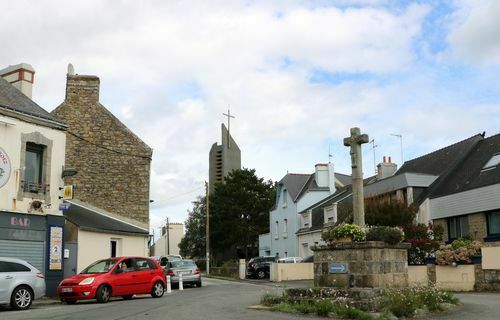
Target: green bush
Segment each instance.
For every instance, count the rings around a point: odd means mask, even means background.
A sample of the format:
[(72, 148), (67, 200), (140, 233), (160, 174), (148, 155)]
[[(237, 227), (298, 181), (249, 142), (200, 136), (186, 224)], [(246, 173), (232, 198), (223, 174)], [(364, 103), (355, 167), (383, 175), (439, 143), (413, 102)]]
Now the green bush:
[(323, 231), (322, 236), (323, 240), (330, 243), (343, 238), (350, 238), (354, 241), (365, 241), (365, 234), (363, 230), (357, 225), (351, 224), (342, 224), (336, 227)]
[(323, 317), (327, 317), (334, 309), (334, 307), (333, 303), (329, 300), (320, 300), (315, 303), (315, 313), (319, 316)]
[(382, 241), (393, 245), (402, 242), (404, 236), (404, 232), (398, 227), (376, 226), (370, 228), (366, 235), (366, 241)]
[(285, 300), (283, 296), (278, 295), (270, 293), (267, 293), (261, 298), (260, 303), (261, 304), (265, 306), (271, 306), (279, 304)]
[(431, 311), (436, 311), (441, 310), (441, 304), (446, 303), (457, 304), (459, 300), (450, 293), (433, 287), (411, 287), (413, 288), (385, 289), (381, 301), (384, 310), (393, 314), (397, 317), (409, 317), (414, 315), (417, 309), (427, 309)]
[(334, 310), (335, 314), (342, 319), (364, 320), (372, 320), (373, 318), (371, 315), (365, 312), (355, 308), (339, 306), (335, 306), (337, 307)]

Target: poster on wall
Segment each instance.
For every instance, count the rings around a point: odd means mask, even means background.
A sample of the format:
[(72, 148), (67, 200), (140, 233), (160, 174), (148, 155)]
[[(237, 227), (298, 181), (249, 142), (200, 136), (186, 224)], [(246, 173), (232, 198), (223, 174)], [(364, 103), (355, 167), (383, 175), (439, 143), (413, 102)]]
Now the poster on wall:
[(63, 239), (63, 228), (59, 226), (51, 226), (49, 230), (49, 246), (50, 250), (49, 257), (49, 270), (62, 270), (62, 257), (63, 253), (62, 249)]
[(8, 181), (10, 177), (11, 171), (11, 163), (9, 158), (6, 152), (0, 147), (0, 188), (2, 188)]

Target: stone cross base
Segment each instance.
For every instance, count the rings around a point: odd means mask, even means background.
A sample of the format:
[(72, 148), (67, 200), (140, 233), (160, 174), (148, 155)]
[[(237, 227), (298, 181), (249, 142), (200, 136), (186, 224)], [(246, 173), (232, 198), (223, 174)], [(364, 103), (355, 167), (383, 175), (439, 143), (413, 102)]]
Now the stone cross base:
[(410, 246), (410, 244), (389, 245), (383, 242), (375, 241), (368, 241), (364, 242), (340, 243), (324, 246), (314, 247), (314, 285), (321, 287), (352, 288), (373, 288), (408, 287), (408, 273), (407, 250)]

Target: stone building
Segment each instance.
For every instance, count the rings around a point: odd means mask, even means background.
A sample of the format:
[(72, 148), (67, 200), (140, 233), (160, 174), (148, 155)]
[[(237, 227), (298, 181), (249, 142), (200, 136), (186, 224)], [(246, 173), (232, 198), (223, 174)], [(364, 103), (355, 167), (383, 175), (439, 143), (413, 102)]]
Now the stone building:
[(53, 111), (52, 115), (66, 122), (69, 127), (67, 136), (66, 151), (66, 166), (76, 168), (79, 173), (67, 181), (75, 186), (75, 197), (79, 200), (119, 216), (144, 228), (149, 228), (149, 206), (150, 166), (153, 150), (131, 131), (99, 102), (99, 94), (100, 80), (97, 76), (67, 74), (66, 95), (64, 102)]
[(222, 137), (221, 144), (214, 143), (210, 149), (209, 158), (209, 192), (213, 193), (215, 184), (218, 183), (223, 182), (225, 177), (232, 171), (241, 169), (241, 152), (238, 146), (228, 131), (224, 124), (221, 124), (221, 133)]

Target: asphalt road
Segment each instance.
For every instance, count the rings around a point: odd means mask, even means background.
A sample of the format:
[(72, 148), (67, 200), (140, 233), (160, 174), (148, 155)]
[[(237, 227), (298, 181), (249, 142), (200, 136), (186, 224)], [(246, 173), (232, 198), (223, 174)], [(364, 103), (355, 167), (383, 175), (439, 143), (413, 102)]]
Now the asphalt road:
[(85, 302), (80, 302), (75, 305), (47, 304), (38, 304), (25, 311), (15, 311), (0, 307), (0, 319), (5, 320), (17, 319), (22, 320), (38, 319), (55, 320), (69, 319), (74, 320), (82, 319), (89, 320), (104, 319), (109, 320), (118, 319), (122, 320), (131, 319), (173, 319), (177, 320), (192, 319), (215, 319), (219, 320), (228, 319), (299, 319), (295, 315), (275, 313), (248, 309), (249, 305), (258, 304), (261, 296), (267, 292), (278, 292), (282, 289), (267, 282), (239, 282), (211, 279), (204, 279), (203, 288), (186, 288), (182, 291), (174, 290), (169, 294), (165, 293), (164, 297), (156, 299), (146, 296), (137, 298), (127, 301), (117, 299), (106, 304), (99, 304), (93, 301)]
[[(38, 302), (31, 309), (24, 311), (14, 311), (7, 308), (0, 307), (0, 320), (26, 320), (35, 319), (58, 320), (67, 319), (76, 320), (80, 319), (91, 320), (103, 319), (110, 320), (118, 319), (122, 320), (131, 319), (173, 319), (177, 320), (192, 319), (214, 319), (218, 320), (231, 319), (292, 319), (315, 318), (313, 317), (278, 313), (248, 309), (249, 305), (258, 304), (261, 296), (268, 292), (280, 293), (283, 287), (299, 287), (308, 286), (309, 282), (297, 282), (284, 285), (278, 285), (265, 281), (256, 280), (243, 282), (239, 282), (214, 279), (204, 279), (203, 288), (187, 288), (182, 291), (174, 290), (169, 294), (165, 293), (164, 297), (156, 299), (146, 296), (137, 297), (129, 301), (125, 301), (118, 298), (106, 304), (99, 304), (93, 301), (79, 303), (75, 305), (63, 305), (59, 303), (46, 304)], [(464, 305), (454, 312), (424, 317), (426, 319), (452, 319), (456, 320), (467, 319), (479, 320), (500, 319), (500, 293), (466, 293), (457, 295)]]

